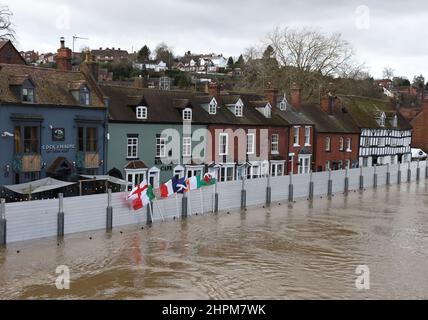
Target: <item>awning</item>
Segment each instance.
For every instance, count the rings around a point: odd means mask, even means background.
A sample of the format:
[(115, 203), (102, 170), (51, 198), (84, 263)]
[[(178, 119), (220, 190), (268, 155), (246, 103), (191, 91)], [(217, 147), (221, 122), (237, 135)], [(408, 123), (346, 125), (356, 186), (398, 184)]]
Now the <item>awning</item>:
[(53, 190), (71, 185), (76, 184), (74, 183), (66, 182), (58, 180), (49, 177), (43, 179), (21, 184), (5, 186), (4, 187), (14, 192), (27, 195), (41, 192)]
[(128, 183), (124, 180), (114, 177), (107, 175), (80, 175), (80, 176), (85, 178), (86, 179), (94, 181), (107, 181), (115, 184), (124, 185), (128, 185)]

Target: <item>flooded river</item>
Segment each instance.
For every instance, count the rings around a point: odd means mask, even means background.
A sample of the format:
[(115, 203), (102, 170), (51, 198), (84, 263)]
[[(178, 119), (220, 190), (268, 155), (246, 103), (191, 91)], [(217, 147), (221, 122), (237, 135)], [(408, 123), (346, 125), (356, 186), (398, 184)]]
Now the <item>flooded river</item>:
[[(270, 209), (250, 208), (245, 212), (234, 211), (194, 216), (184, 221), (169, 221), (155, 224), (150, 228), (143, 226), (129, 226), (115, 229), (111, 234), (100, 231), (70, 235), (60, 242), (53, 238), (9, 244), (6, 249), (0, 249), (0, 299), (32, 298), (161, 299), (267, 299), (351, 298), (364, 299), (428, 298), (428, 182), (416, 183), (351, 193), (346, 197), (338, 194), (331, 199), (319, 198), (312, 202), (300, 200), (293, 204), (275, 202)], [(61, 264), (69, 267), (71, 279), (69, 290), (58, 290), (55, 285), (56, 269)], [(370, 271), (370, 290), (357, 290), (355, 285), (357, 265), (367, 265)]]

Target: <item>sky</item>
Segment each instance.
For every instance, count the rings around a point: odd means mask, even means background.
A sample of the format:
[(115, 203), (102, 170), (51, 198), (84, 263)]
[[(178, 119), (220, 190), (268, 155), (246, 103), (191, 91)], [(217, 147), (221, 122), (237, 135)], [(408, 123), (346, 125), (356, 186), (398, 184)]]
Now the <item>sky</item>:
[(247, 47), (260, 43), (266, 35), (277, 27), (312, 27), (325, 33), (341, 33), (343, 38), (351, 43), (354, 48), (359, 61), (365, 63), (371, 75), (377, 78), (382, 77), (382, 70), (386, 67), (393, 68), (396, 76), (406, 76), (411, 80), (416, 75), (422, 74), (428, 79), (428, 41), (425, 30), (428, 19), (428, 0), (397, 1), (393, 0), (351, 0), (347, 1), (335, 0), (209, 0), (168, 0), (156, 1), (138, 0), (104, 1), (74, 0), (0, 0), (0, 4), (7, 5), (14, 14), (12, 18), (17, 35), (17, 46), (19, 50), (33, 50), (43, 52), (54, 51), (58, 48), (60, 36), (66, 37), (66, 45), (71, 48), (73, 34), (90, 40), (76, 40), (75, 51), (87, 46), (94, 50), (103, 47), (114, 47), (134, 51), (146, 44), (153, 50), (159, 42), (164, 42), (173, 48), (175, 54), (180, 55), (189, 50), (195, 53), (221, 53), (225, 56), (239, 56)]

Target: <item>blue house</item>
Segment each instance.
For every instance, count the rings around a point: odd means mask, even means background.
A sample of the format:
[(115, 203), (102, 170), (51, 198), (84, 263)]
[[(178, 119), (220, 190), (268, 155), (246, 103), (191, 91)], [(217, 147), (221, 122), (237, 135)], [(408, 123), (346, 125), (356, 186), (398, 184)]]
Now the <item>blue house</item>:
[(71, 50), (65, 47), (63, 38), (57, 57), (57, 70), (23, 65), (0, 64), (0, 186), (28, 182), (46, 177), (51, 177), (66, 181), (76, 181), (79, 174), (104, 174), (106, 165), (106, 141), (107, 133), (106, 116), (107, 112), (106, 99), (98, 86), (92, 73), (97, 67), (93, 61), (87, 59), (80, 71), (71, 71)]

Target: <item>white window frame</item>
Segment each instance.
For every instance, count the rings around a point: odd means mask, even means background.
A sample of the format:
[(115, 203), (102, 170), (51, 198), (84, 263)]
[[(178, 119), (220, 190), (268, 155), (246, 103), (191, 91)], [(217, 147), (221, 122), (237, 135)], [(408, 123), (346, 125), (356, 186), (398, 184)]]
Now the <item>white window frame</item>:
[[(294, 126), (293, 128), (293, 132), (294, 146), (296, 147), (300, 146), (299, 138), (300, 136), (300, 126)], [(296, 132), (297, 130), (297, 134), (296, 136)]]
[[(147, 177), (148, 169), (132, 169), (126, 170), (125, 168), (125, 177), (128, 184), (127, 185), (127, 190), (130, 191), (138, 184), (147, 179)], [(139, 177), (142, 176), (142, 178), (138, 179), (136, 178)]]
[(339, 137), (339, 151), (344, 151), (344, 146), (345, 144), (344, 139), (343, 137)]
[(311, 126), (306, 126), (305, 129), (305, 146), (311, 146), (310, 140), (311, 134)]
[[(138, 157), (138, 137), (128, 137), (127, 140), (127, 159), (137, 159)], [(130, 153), (130, 149), (128, 148), (131, 148), (131, 155)]]
[(190, 137), (183, 137), (183, 157), (190, 157), (192, 154), (192, 138)]
[(281, 101), (280, 104), (279, 109), (282, 111), (286, 111), (286, 107), (287, 105), (285, 101)]
[(352, 139), (349, 137), (347, 137), (346, 140), (346, 152), (352, 152)]
[(185, 171), (185, 177), (187, 178), (191, 178), (189, 177), (200, 175), (201, 177), (202, 178), (204, 174), (204, 167), (203, 165), (199, 166), (192, 166), (188, 165), (190, 166), (186, 166)]
[(185, 108), (183, 111), (182, 116), (183, 114), (183, 121), (192, 121), (192, 109), (190, 108)]
[[(235, 164), (233, 163), (228, 163), (230, 164), (225, 163), (221, 165), (219, 172), (219, 180), (220, 182), (233, 181), (235, 178)], [(228, 168), (232, 168), (232, 173), (233, 171), (232, 177), (231, 179), (227, 179), (227, 174)]]
[(331, 161), (330, 160), (326, 160), (325, 166), (325, 170), (328, 171), (331, 167)]
[(212, 100), (209, 104), (208, 108), (209, 114), (214, 115), (215, 115), (217, 110), (217, 106), (218, 106), (216, 101), (217, 100), (213, 99)]
[[(224, 156), (228, 155), (228, 133), (220, 133), (219, 136), (219, 156)], [(223, 145), (223, 138), (225, 138), (225, 142)], [(223, 148), (222, 147), (224, 144), (224, 152), (222, 152)]]
[[(246, 150), (248, 155), (253, 155), (255, 152), (255, 134), (253, 133), (248, 133), (246, 136)], [(251, 148), (249, 148), (249, 141), (251, 140)], [(251, 139), (248, 139), (250, 138), (251, 136)]]
[[(156, 157), (158, 158), (162, 158), (166, 157), (166, 138), (164, 137), (156, 137)], [(159, 146), (159, 150), (158, 148)]]
[(327, 152), (330, 152), (331, 150), (331, 137), (325, 137), (324, 141), (325, 145), (324, 148), (325, 150), (323, 151)]
[(137, 106), (136, 111), (136, 118), (141, 120), (146, 119), (147, 119), (147, 107), (145, 106)]
[[(298, 158), (298, 174), (306, 174), (310, 173), (311, 163), (311, 156), (309, 155), (299, 155)], [(306, 160), (307, 162), (307, 167), (305, 164)], [(303, 165), (300, 164), (302, 163)], [(300, 161), (301, 160), (303, 161)]]
[(177, 175), (178, 175), (180, 179), (181, 178), (183, 177), (185, 172), (185, 168), (183, 166), (179, 165), (175, 166), (173, 172), (174, 176)]
[[(270, 175), (273, 177), (279, 176), (283, 176), (284, 175), (285, 161), (275, 162), (271, 161), (270, 170)], [(281, 174), (278, 174), (278, 168), (281, 167)]]
[(158, 188), (159, 187), (160, 175), (160, 169), (156, 167), (152, 167), (148, 172), (148, 183), (150, 183), (150, 178), (152, 177), (154, 178), (153, 181), (154, 182), (153, 185), (154, 188)]
[(243, 106), (240, 102), (236, 103), (234, 109), (234, 113), (236, 117), (242, 117), (243, 115)]
[[(279, 134), (272, 134), (271, 139), (271, 154), (279, 154)], [(274, 141), (274, 137), (276, 137), (276, 141)]]

